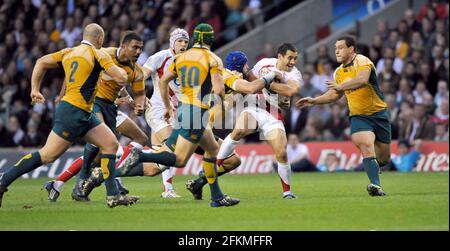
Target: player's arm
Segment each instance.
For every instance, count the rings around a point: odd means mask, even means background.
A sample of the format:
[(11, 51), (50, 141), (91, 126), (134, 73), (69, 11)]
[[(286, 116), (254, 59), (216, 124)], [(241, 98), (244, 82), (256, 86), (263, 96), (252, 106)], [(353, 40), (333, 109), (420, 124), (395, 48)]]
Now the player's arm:
[(112, 77), (114, 81), (115, 81), (120, 85), (125, 85), (127, 84), (127, 80), (128, 78), (127, 73), (125, 70), (114, 64), (105, 71), (108, 75)]
[(368, 83), (370, 75), (370, 69), (366, 69), (359, 71), (356, 75), (356, 77), (350, 80), (344, 82), (340, 85), (336, 85), (338, 84), (333, 80), (330, 80), (326, 81), (326, 85), (327, 84), (329, 89), (331, 90), (344, 91), (357, 89), (361, 87), (365, 84)]
[(171, 104), (170, 102), (168, 89), (169, 87), (169, 82), (175, 79), (177, 76), (175, 73), (170, 70), (166, 71), (159, 81), (159, 86), (161, 97), (162, 100), (167, 111), (168, 110), (172, 110)]
[(96, 55), (95, 53), (96, 58), (104, 70), (106, 74), (113, 78), (113, 80), (117, 82), (119, 85), (123, 85), (127, 84), (128, 76), (126, 71), (115, 64), (114, 63), (110, 55), (108, 54), (104, 51), (100, 50), (96, 50)]
[(143, 66), (142, 64), (142, 69), (144, 80), (145, 80), (150, 77), (153, 72), (156, 68), (156, 59), (152, 58), (154, 57), (152, 56), (148, 58), (144, 64)]
[(62, 98), (65, 94), (67, 85), (66, 81), (64, 80), (59, 94), (55, 97), (55, 104), (61, 103), (60, 102)]
[(273, 82), (270, 86), (270, 90), (271, 90), (279, 94), (284, 96), (291, 97), (300, 92), (300, 83), (297, 81), (293, 80), (289, 80), (284, 84)]
[(237, 79), (233, 84), (233, 85), (232, 89), (240, 93), (247, 94), (252, 94), (256, 93), (260, 91), (264, 88), (265, 84), (265, 81), (262, 79), (257, 79), (251, 82), (249, 82), (243, 79)]
[(296, 106), (299, 108), (304, 108), (309, 106), (316, 105), (332, 103), (340, 99), (343, 95), (343, 91), (329, 90), (323, 94), (319, 96), (314, 98), (310, 97), (306, 97), (301, 99), (296, 102)]
[(222, 74), (221, 72), (219, 73), (215, 73), (211, 74), (212, 88), (213, 94), (215, 94), (219, 96), (223, 99), (224, 97), (224, 83)]
[(31, 99), (33, 103), (41, 103), (45, 102), (45, 98), (43, 96), (40, 92), (40, 86), (43, 78), (47, 70), (51, 69), (56, 68), (59, 66), (57, 61), (55, 59), (52, 54), (49, 54), (42, 57), (37, 60), (34, 68), (32, 73), (31, 82), (32, 87), (31, 90)]

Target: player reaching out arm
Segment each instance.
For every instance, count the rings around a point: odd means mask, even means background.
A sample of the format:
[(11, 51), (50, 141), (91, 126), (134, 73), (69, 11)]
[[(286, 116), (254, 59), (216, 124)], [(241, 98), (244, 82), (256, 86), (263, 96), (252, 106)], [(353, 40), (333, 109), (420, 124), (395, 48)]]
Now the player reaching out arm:
[(335, 45), (335, 53), (337, 61), (342, 64), (336, 70), (334, 74), (334, 80), (325, 81), (328, 86), (328, 91), (322, 95), (315, 98), (307, 97), (300, 99), (296, 104), (297, 107), (302, 108), (310, 106), (330, 103), (338, 101), (345, 93), (350, 112), (350, 125), (352, 142), (359, 148), (363, 157), (363, 165), (371, 183), (366, 187), (370, 196), (384, 196), (385, 193), (381, 187), (379, 176), (380, 167), (389, 163), (390, 159), (390, 153), (391, 131), (387, 105), (384, 101), (384, 99), (377, 82), (375, 65), (366, 57), (355, 52), (356, 43), (353, 38), (345, 36), (338, 39)]

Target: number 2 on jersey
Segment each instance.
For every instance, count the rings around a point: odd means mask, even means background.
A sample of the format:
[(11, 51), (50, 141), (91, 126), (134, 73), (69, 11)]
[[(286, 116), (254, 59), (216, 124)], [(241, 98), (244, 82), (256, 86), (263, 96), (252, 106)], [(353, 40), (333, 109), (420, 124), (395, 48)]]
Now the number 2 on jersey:
[(78, 63), (77, 61), (73, 61), (70, 66), (72, 70), (70, 75), (69, 78), (69, 83), (71, 83), (75, 82), (75, 79), (73, 79), (73, 76), (76, 71), (78, 67)]

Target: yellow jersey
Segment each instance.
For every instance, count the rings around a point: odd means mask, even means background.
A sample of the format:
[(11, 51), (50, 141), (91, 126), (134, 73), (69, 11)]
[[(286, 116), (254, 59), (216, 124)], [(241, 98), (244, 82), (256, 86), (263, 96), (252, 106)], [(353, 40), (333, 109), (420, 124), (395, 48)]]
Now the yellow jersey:
[(359, 88), (354, 90), (349, 90), (345, 91), (350, 113), (350, 116), (355, 115), (371, 115), (387, 108), (387, 104), (385, 103), (383, 95), (380, 90), (377, 80), (377, 75), (375, 67), (371, 60), (363, 55), (357, 54), (355, 58), (347, 65), (341, 65), (335, 70), (334, 77), (337, 84), (340, 85), (345, 82), (356, 77), (357, 73), (364, 70), (370, 70), (370, 74), (369, 81)]
[(97, 84), (101, 71), (106, 70), (113, 66), (114, 63), (109, 55), (100, 50), (95, 48), (93, 45), (86, 41), (82, 41), (82, 43), (76, 47), (63, 49), (57, 52), (50, 54), (58, 64), (62, 64), (65, 74), (65, 80), (67, 85), (65, 94), (62, 99), (63, 100), (79, 108), (88, 112), (92, 111), (95, 96), (97, 89)]
[[(101, 48), (102, 51), (110, 56), (115, 64), (126, 71), (128, 76), (127, 82), (131, 84), (131, 87), (134, 93), (141, 92), (145, 90), (145, 86), (143, 72), (141, 67), (139, 64), (130, 62), (119, 62), (119, 56), (120, 48), (110, 47), (108, 48)], [(108, 100), (113, 102), (119, 97), (120, 91), (123, 86), (120, 85), (108, 75), (103, 73), (100, 77), (98, 87), (98, 91), (96, 97)]]
[(223, 71), (223, 76), (225, 91), (225, 95), (224, 102), (226, 102), (223, 107), (219, 105), (217, 105), (213, 106), (210, 110), (210, 115), (209, 120), (211, 125), (213, 125), (215, 120), (217, 116), (221, 116), (222, 118), (223, 119), (226, 112), (232, 108), (234, 104), (234, 101), (233, 92), (235, 92), (234, 88), (234, 84), (236, 80), (241, 79), (242, 77), (228, 69), (224, 68)]
[(168, 70), (177, 75), (178, 79), (181, 84), (181, 95), (182, 93), (181, 103), (200, 107), (204, 109), (210, 109), (209, 99), (205, 100), (205, 96), (211, 93), (212, 88), (211, 75), (217, 73), (222, 75), (223, 67), (222, 60), (208, 49), (204, 48), (193, 47), (185, 52), (176, 56), (173, 61)]

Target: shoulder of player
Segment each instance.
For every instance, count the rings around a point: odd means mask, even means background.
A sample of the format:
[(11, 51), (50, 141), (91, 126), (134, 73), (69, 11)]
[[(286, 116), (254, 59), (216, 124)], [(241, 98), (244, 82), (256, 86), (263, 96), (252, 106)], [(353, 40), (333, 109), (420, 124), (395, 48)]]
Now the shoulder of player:
[(264, 58), (260, 60), (255, 64), (255, 66), (258, 65), (262, 66), (267, 65), (273, 65), (276, 61), (278, 59), (274, 58)]
[(103, 47), (99, 50), (111, 56), (112, 57), (116, 55), (117, 51), (118, 48), (116, 47)]
[(354, 64), (358, 66), (359, 65), (364, 65), (371, 64), (373, 65), (372, 61), (367, 57), (361, 54), (357, 54), (354, 60)]
[(223, 78), (225, 79), (230, 77), (234, 77), (241, 78), (239, 75), (232, 71), (226, 68), (224, 68), (222, 72)]
[(170, 51), (170, 49), (164, 49), (166, 50), (162, 50), (152, 55), (151, 57), (157, 59), (155, 58), (160, 59), (164, 59), (173, 55), (172, 54)]

